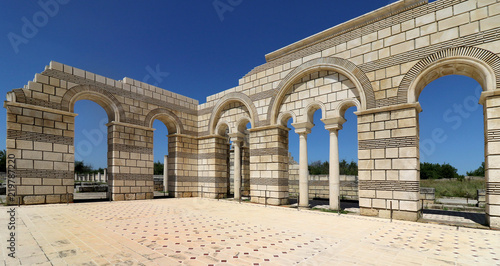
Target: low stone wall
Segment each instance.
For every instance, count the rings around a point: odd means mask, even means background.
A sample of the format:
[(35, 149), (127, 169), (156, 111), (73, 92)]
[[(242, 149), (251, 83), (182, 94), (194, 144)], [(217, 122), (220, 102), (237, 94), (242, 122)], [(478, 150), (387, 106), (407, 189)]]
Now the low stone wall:
[(477, 190), (477, 207), (479, 207), (484, 208), (486, 205), (486, 190), (482, 189), (481, 190)]
[(435, 188), (420, 187), (420, 200), (423, 201), (424, 207), (425, 205), (434, 204), (435, 202)]
[[(329, 199), (329, 175), (309, 175), (309, 196), (312, 200), (314, 198), (323, 199)], [(358, 176), (340, 175), (340, 195), (342, 199), (353, 200), (358, 200)], [(289, 164), (289, 191), (291, 197), (296, 197), (299, 190), (299, 164)], [(423, 200), (424, 204), (434, 204), (435, 200), (435, 188), (430, 188), (420, 187), (420, 200)]]
[[(309, 175), (309, 198), (328, 199), (329, 197), (329, 175)], [(358, 200), (358, 176), (340, 175), (340, 195), (342, 199), (354, 200)], [(295, 164), (289, 164), (289, 192), (291, 197), (296, 196), (299, 191), (299, 165)]]
[(163, 180), (163, 175), (154, 175), (154, 191), (164, 191)]
[(108, 186), (106, 185), (96, 185), (92, 186), (78, 186), (77, 188), (77, 192), (83, 193), (88, 192), (107, 192), (108, 190)]

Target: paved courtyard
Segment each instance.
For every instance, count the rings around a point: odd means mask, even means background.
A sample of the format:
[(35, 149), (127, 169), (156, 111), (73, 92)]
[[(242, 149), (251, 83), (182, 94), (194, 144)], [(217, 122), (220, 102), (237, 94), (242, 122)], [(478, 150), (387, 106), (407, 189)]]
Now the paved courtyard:
[[(439, 265), (452, 264), (475, 265), (500, 265), (500, 231), (460, 228), (440, 225), (388, 220), (384, 219), (310, 211), (301, 211), (280, 207), (266, 207), (252, 204), (194, 198), (182, 199), (161, 199), (127, 202), (107, 202), (30, 206), (17, 207), (16, 221), (17, 225), (17, 259), (7, 258), (7, 249), (1, 248), (4, 265), (32, 265), (38, 263), (45, 265), (209, 265), (289, 265), (293, 264), (310, 265), (354, 264), (369, 265)], [(1, 207), (1, 226), (0, 243), (7, 243), (7, 207)]]

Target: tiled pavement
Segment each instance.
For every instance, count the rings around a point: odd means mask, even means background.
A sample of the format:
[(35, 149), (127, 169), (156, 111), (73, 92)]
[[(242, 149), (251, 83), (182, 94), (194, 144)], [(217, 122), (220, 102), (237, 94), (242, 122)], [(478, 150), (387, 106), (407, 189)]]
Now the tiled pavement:
[[(387, 220), (383, 219), (309, 211), (301, 211), (280, 207), (265, 207), (252, 204), (192, 198), (188, 199), (161, 199), (125, 202), (107, 202), (34, 206), (22, 206), (17, 209), (17, 259), (7, 257), (6, 249), (2, 247), (2, 256), (5, 265), (31, 264), (58, 265), (74, 264), (85, 265), (178, 265), (289, 265), (293, 264), (316, 265), (349, 264), (374, 265), (435, 265), (452, 264), (475, 265), (500, 265), (500, 231), (459, 228), (439, 225)], [(7, 243), (7, 207), (1, 207), (0, 225), (0, 243)]]

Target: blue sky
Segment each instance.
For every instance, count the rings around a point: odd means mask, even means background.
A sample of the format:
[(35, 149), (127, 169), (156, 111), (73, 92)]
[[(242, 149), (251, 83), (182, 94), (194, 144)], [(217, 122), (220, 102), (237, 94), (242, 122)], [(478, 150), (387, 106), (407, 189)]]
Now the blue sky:
[[(203, 103), (207, 96), (236, 86), (239, 80), (255, 66), (265, 63), (264, 55), (301, 39), (388, 4), (394, 1), (323, 1), (319, 0), (293, 1), (233, 0), (230, 10), (220, 16), (214, 7), (214, 1), (108, 1), (42, 0), (43, 3), (58, 3), (58, 8), (46, 11), (35, 1), (3, 1), (0, 13), (0, 71), (0, 93), (3, 100), (7, 91), (24, 86), (52, 60), (90, 71), (110, 78), (121, 79), (125, 76), (144, 81), (153, 69), (159, 69), (164, 75), (148, 81), (162, 88), (194, 98)], [(460, 77), (445, 77), (434, 82), (425, 89), (420, 100), (425, 111), (421, 114), (421, 139), (429, 139), (425, 160), (433, 162), (449, 162), (458, 168), (460, 173), (476, 168), (483, 160), (482, 110), (479, 106), (466, 117), (454, 111), (454, 104), (463, 104), (465, 99), (474, 95), (478, 85), (472, 79)], [(106, 144), (102, 125), (106, 122), (104, 110), (92, 102), (79, 101), (74, 108), (79, 115), (76, 119), (76, 156), (97, 167), (106, 167)], [(351, 108), (347, 115), (347, 122), (340, 134), (340, 157), (349, 160), (357, 160), (356, 119)], [(309, 160), (328, 160), (328, 133), (316, 113), (316, 126), (309, 138)], [(155, 125), (155, 160), (161, 160), (166, 150), (166, 128), (156, 120)], [(291, 130), (290, 137), (290, 152), (298, 160), (298, 137)], [(432, 130), (437, 130), (447, 136), (445, 141), (432, 141)], [(36, 30), (23, 35), (22, 29), (26, 22), (35, 23)], [(8, 39), (14, 35), (27, 37), (21, 42), (14, 45)], [(5, 125), (5, 108), (0, 111), (0, 124)], [(5, 129), (0, 131), (0, 138), (5, 140)], [(228, 0), (218, 0), (218, 3), (228, 4)], [(0, 149), (5, 149), (5, 142), (0, 142)], [(459, 126), (457, 116), (461, 117)]]

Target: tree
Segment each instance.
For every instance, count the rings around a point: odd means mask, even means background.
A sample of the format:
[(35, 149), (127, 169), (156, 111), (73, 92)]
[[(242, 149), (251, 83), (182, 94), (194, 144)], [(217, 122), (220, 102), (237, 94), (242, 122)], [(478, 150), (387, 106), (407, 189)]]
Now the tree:
[[(329, 163), (328, 161), (322, 162), (318, 160), (311, 163), (308, 167), (310, 175), (328, 175), (329, 173)], [(341, 175), (358, 175), (358, 168), (357, 163), (353, 161), (349, 163), (345, 160), (343, 160), (339, 162), (339, 171)]]
[(462, 180), (463, 176), (459, 175), (456, 168), (447, 163), (443, 163), (442, 165), (438, 163), (432, 164), (434, 163), (429, 163), (425, 162), (420, 164), (420, 178), (423, 179), (444, 179), (442, 178), (448, 179), (457, 178)]
[(93, 171), (92, 166), (90, 165), (85, 164), (83, 161), (75, 161), (75, 170), (74, 168), (75, 173), (79, 174), (83, 174), (90, 173)]
[(481, 166), (475, 170), (468, 172), (466, 172), (467, 176), (479, 176), (484, 177), (485, 175), (485, 162), (482, 162)]
[(154, 175), (163, 175), (164, 168), (164, 164), (159, 161), (158, 161), (154, 163)]
[(349, 164), (345, 159), (339, 162), (339, 166), (340, 174), (343, 175), (353, 175), (357, 176), (358, 174), (358, 166), (356, 162), (352, 161)]
[(1, 152), (0, 150), (0, 172), (6, 172), (6, 156), (7, 158), (6, 150), (2, 150)]

